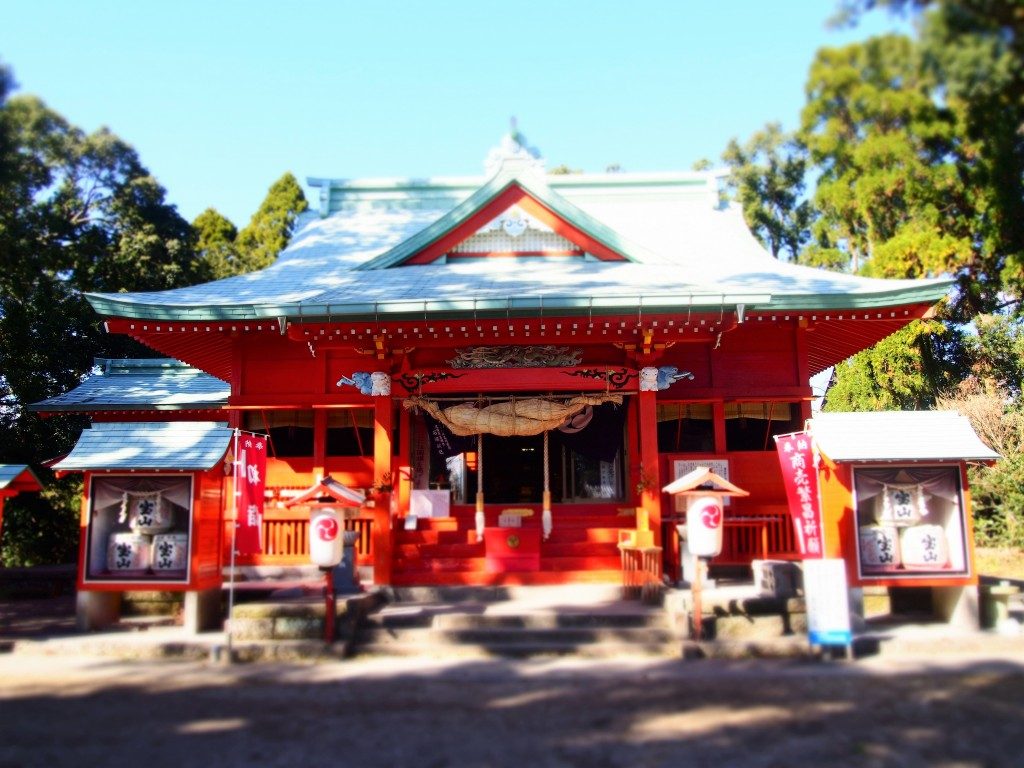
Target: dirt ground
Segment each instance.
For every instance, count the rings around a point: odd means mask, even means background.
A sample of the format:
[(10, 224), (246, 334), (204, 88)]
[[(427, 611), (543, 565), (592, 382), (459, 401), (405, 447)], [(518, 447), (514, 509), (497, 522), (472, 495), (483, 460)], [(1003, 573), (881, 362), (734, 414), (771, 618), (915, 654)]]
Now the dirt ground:
[[(966, 638), (925, 635), (919, 644), (905, 644), (903, 654), (850, 661), (625, 659), (608, 662), (576, 659), (494, 660), (466, 659), (363, 659), (318, 663), (230, 665), (176, 661), (127, 661), (79, 655), (37, 656), (0, 651), (0, 768), (122, 765), (131, 768), (269, 766), (412, 766), (416, 768), (601, 766), (729, 766), (896, 766), (912, 768), (1021, 768), (1024, 759), (1024, 637), (998, 638), (981, 634)], [(0, 640), (73, 634), (73, 598), (0, 602)]]
[(0, 655), (0, 767), (61, 766), (290, 766), (305, 765), (453, 767), (458, 766), (795, 766), (1018, 767), (1024, 764), (1024, 662), (964, 657), (928, 660), (847, 662), (629, 660), (613, 662), (569, 660), (498, 661), (360, 660), (319, 664), (229, 666), (178, 662), (132, 663), (99, 659)]

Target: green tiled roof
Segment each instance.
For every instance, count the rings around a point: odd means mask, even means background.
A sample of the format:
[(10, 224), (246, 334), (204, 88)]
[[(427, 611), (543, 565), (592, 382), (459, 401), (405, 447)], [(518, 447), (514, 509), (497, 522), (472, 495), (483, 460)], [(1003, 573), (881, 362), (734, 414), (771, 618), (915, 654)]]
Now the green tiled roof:
[[(88, 295), (89, 301), (102, 316), (193, 323), (271, 319), (280, 322), (423, 319), (429, 317), (515, 316), (587, 314), (594, 307), (610, 312), (635, 312), (651, 305), (665, 311), (691, 308), (708, 311), (743, 303), (748, 311), (862, 309), (935, 302), (947, 295), (952, 279), (880, 280), (810, 268), (776, 260), (752, 236), (737, 206), (720, 203), (715, 174), (619, 174), (543, 175), (537, 167), (502, 169), (488, 179), (380, 180), (349, 181), (313, 180), (321, 188), (322, 210), (302, 215), (291, 242), (275, 263), (261, 271), (171, 291)], [(407, 264), (407, 260), (463, 224), (514, 183), (564, 220), (628, 260), (623, 263), (573, 258), (440, 259), (428, 264)]]
[(228, 384), (212, 376), (173, 359), (95, 359), (95, 372), (87, 377), (79, 386), (68, 392), (30, 405), (28, 410), (38, 412), (91, 412), (131, 410), (206, 410), (223, 408), (231, 391)]
[(224, 423), (208, 422), (166, 422), (112, 423), (100, 422), (83, 431), (74, 449), (53, 468), (60, 470), (134, 470), (138, 469), (195, 471), (211, 469), (223, 458), (234, 434)]

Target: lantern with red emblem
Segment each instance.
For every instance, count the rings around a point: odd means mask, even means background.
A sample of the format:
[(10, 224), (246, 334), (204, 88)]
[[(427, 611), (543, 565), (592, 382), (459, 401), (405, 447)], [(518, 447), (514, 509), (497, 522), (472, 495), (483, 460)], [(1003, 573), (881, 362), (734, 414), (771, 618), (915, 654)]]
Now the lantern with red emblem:
[(686, 543), (691, 554), (700, 557), (715, 557), (722, 551), (724, 512), (724, 498), (728, 496), (748, 496), (747, 492), (732, 484), (706, 467), (699, 467), (664, 487), (665, 492), (674, 495), (684, 495), (687, 499), (686, 530)]
[(311, 516), (309, 527), (309, 547), (310, 557), (313, 563), (322, 569), (333, 568), (341, 562), (343, 551), (343, 524), (341, 515), (331, 507), (320, 507), (315, 510)]

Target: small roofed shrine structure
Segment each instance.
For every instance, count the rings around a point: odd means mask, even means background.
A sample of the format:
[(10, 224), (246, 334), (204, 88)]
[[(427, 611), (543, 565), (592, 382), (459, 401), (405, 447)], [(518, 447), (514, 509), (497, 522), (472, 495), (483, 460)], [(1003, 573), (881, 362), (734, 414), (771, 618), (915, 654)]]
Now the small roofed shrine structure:
[(809, 424), (818, 454), (825, 555), (845, 560), (848, 583), (855, 588), (888, 587), (892, 596), (920, 594), (916, 610), (927, 610), (944, 619), (977, 627), (979, 616), (977, 593), (978, 576), (974, 567), (973, 522), (967, 473), (967, 463), (991, 464), (1000, 457), (981, 441), (967, 418), (954, 411), (903, 411), (868, 413), (818, 413)]
[[(723, 202), (716, 173), (548, 174), (540, 155), (515, 133), (490, 152), (482, 178), (311, 180), (320, 204), (302, 216), (290, 243), (274, 264), (258, 272), (171, 291), (88, 295), (109, 333), (125, 334), (177, 362), (109, 364), (93, 384), (107, 394), (88, 399), (81, 388), (36, 409), (91, 411), (95, 420), (139, 425), (193, 419), (268, 434), (263, 552), (242, 558), (243, 566), (300, 561), (302, 521), (284, 503), (327, 476), (368, 495), (359, 515), (369, 532), (358, 556), (378, 584), (469, 584), (619, 581), (619, 533), (644, 521), (664, 555), (659, 567), (673, 577), (680, 566), (675, 524), (684, 511), (661, 488), (701, 465), (751, 493), (726, 507), (723, 550), (713, 563), (746, 564), (756, 557), (798, 557), (772, 436), (801, 429), (811, 414), (811, 377), (929, 313), (949, 288), (950, 280), (879, 280), (812, 269), (776, 260), (752, 237), (737, 206)], [(140, 478), (155, 470), (146, 459), (117, 464)], [(110, 471), (95, 458), (62, 466), (91, 472)], [(139, 372), (150, 377), (139, 400), (131, 396)], [(217, 497), (226, 520), (233, 515), (226, 490)], [(110, 395), (120, 381), (127, 393)]]
[(4, 501), (25, 492), (37, 492), (43, 489), (39, 480), (28, 465), (14, 464), (0, 464), (0, 536), (2, 536), (3, 528)]

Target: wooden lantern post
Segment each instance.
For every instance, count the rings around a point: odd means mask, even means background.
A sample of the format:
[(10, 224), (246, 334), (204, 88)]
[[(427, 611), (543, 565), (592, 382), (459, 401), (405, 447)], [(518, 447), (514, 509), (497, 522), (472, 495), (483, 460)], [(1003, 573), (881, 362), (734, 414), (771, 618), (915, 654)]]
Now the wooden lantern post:
[(699, 467), (661, 489), (666, 493), (687, 497), (687, 545), (695, 559), (695, 579), (691, 588), (693, 600), (695, 619), (693, 623), (694, 640), (701, 641), (703, 619), (701, 595), (702, 591), (701, 558), (710, 558), (718, 555), (722, 548), (722, 531), (724, 524), (724, 498), (734, 496), (750, 496), (748, 492), (732, 484), (706, 467)]

